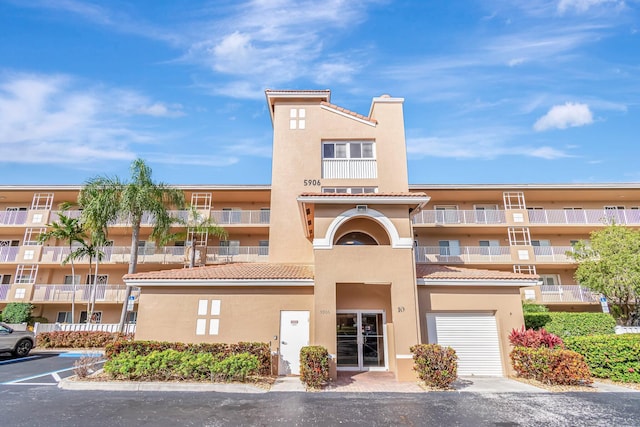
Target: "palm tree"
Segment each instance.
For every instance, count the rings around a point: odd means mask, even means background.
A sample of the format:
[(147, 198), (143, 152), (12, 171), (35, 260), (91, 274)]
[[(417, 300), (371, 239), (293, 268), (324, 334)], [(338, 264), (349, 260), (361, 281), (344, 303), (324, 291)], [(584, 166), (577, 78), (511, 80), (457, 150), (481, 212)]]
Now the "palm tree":
[(78, 196), (78, 203), (82, 209), (81, 219), (83, 226), (90, 234), (91, 241), (98, 249), (102, 248), (101, 255), (96, 258), (96, 269), (92, 282), (90, 298), (91, 303), (87, 318), (89, 322), (95, 309), (96, 291), (100, 262), (105, 255), (105, 247), (109, 244), (108, 235), (108, 225), (117, 219), (118, 214), (117, 197), (117, 192), (110, 189), (97, 183), (89, 181), (81, 191)]
[(211, 216), (202, 214), (195, 206), (190, 206), (188, 209), (188, 216), (186, 222), (185, 220), (179, 221), (186, 227), (186, 231), (182, 233), (187, 239), (187, 244), (190, 248), (189, 257), (189, 268), (194, 268), (195, 264), (197, 245), (199, 240), (198, 236), (205, 236), (205, 246), (204, 250), (206, 250), (206, 240), (209, 235), (220, 237), (227, 237), (227, 232), (223, 227), (219, 226)]
[[(171, 225), (176, 223), (177, 219), (169, 214), (167, 207), (172, 206), (180, 210), (184, 205), (184, 193), (163, 183), (155, 183), (152, 179), (152, 169), (141, 159), (135, 159), (130, 166), (131, 175), (129, 182), (122, 182), (119, 178), (101, 177), (96, 177), (87, 181), (87, 187), (94, 188), (103, 193), (102, 197), (113, 201), (119, 219), (127, 221), (131, 226), (132, 230), (131, 247), (131, 254), (129, 262), (128, 274), (134, 274), (137, 268), (139, 236), (143, 215), (147, 213), (154, 225), (150, 238), (160, 240), (169, 233)], [(126, 319), (128, 299), (131, 293), (131, 287), (127, 285), (120, 322), (119, 330), (122, 331)]]
[(75, 320), (75, 307), (76, 285), (75, 281), (76, 277), (75, 272), (74, 258), (69, 258), (73, 250), (73, 243), (78, 242), (84, 242), (85, 235), (79, 218), (72, 218), (60, 213), (58, 221), (46, 225), (51, 229), (38, 237), (38, 241), (42, 243), (54, 239), (65, 241), (68, 245), (70, 254), (63, 260), (62, 265), (64, 265), (69, 261), (71, 262), (72, 278), (72, 297), (71, 318), (73, 323)]
[[(95, 289), (97, 281), (99, 260), (103, 259), (105, 254), (100, 249), (100, 244), (103, 242), (91, 240), (81, 242), (81, 246), (72, 251), (63, 262), (63, 264), (70, 260), (71, 261), (84, 258), (88, 258), (89, 262), (89, 281), (92, 283), (88, 283), (90, 290), (89, 297), (87, 301), (87, 323), (89, 323), (93, 313), (95, 302)], [(96, 267), (95, 274), (93, 274), (93, 261), (96, 260)]]

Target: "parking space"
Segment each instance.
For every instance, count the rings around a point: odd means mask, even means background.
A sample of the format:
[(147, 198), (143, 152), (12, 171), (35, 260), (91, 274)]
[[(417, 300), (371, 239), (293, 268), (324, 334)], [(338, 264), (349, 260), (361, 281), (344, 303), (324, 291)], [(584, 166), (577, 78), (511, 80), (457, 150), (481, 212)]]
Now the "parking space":
[(0, 386), (56, 386), (60, 380), (74, 374), (74, 363), (87, 354), (80, 352), (42, 352), (34, 351), (27, 357), (21, 358), (17, 358), (7, 354), (0, 355)]

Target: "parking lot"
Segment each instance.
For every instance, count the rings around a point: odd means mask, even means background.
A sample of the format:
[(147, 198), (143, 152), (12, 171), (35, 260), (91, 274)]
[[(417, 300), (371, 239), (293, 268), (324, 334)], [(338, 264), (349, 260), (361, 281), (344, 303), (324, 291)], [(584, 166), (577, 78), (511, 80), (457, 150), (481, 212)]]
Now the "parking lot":
[(57, 386), (58, 382), (63, 378), (73, 375), (74, 363), (88, 353), (76, 352), (56, 352), (32, 351), (27, 357), (21, 358), (14, 357), (7, 353), (0, 354), (0, 386)]

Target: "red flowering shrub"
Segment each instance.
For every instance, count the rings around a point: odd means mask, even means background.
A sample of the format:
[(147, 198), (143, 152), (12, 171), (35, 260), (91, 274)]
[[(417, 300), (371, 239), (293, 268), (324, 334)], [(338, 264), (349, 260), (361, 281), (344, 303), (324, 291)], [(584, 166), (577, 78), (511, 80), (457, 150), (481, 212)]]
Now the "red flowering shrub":
[(322, 346), (304, 346), (300, 352), (300, 379), (307, 387), (316, 389), (321, 387), (329, 381), (329, 357), (328, 350)]
[(516, 329), (512, 330), (509, 336), (509, 340), (512, 345), (516, 347), (538, 348), (545, 347), (552, 349), (555, 347), (565, 348), (564, 344), (561, 338), (548, 332), (543, 328), (538, 330), (530, 329), (526, 329), (523, 325), (520, 330)]
[(414, 365), (414, 369), (418, 374), (419, 378), (424, 381), (427, 386), (443, 389), (448, 389), (457, 378), (457, 356), (454, 349), (450, 347), (443, 347), (437, 344), (422, 344), (413, 346), (409, 349), (413, 353)]
[(558, 385), (585, 385), (593, 382), (590, 370), (582, 355), (570, 350), (558, 349), (553, 349), (545, 347), (533, 348), (528, 348), (519, 346), (514, 348), (510, 355), (512, 365), (518, 376), (525, 378), (538, 380), (547, 384)]
[(127, 342), (133, 338), (132, 334), (125, 334), (97, 331), (56, 331), (54, 332), (39, 333), (36, 338), (37, 347), (42, 348), (104, 348), (109, 344), (118, 341)]

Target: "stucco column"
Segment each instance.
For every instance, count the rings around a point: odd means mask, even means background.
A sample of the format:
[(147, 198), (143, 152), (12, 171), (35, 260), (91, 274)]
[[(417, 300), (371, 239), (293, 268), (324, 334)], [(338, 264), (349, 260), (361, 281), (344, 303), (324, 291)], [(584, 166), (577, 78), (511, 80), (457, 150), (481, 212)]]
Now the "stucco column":
[(312, 341), (313, 345), (325, 346), (331, 356), (331, 362), (330, 366), (331, 372), (331, 378), (335, 380), (337, 378), (336, 361), (337, 354), (336, 331), (336, 284), (323, 276), (321, 269), (320, 272), (316, 274), (314, 286), (313, 330)]

